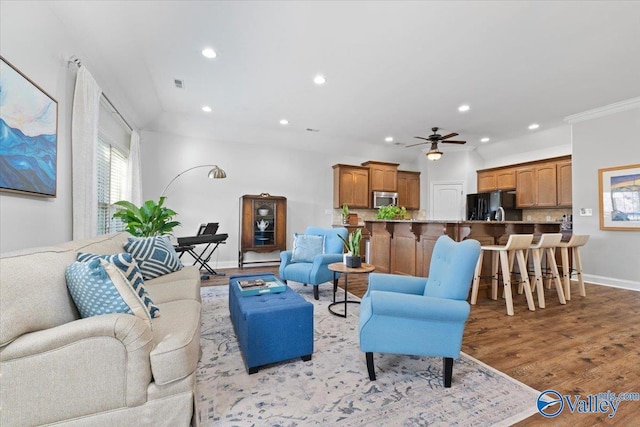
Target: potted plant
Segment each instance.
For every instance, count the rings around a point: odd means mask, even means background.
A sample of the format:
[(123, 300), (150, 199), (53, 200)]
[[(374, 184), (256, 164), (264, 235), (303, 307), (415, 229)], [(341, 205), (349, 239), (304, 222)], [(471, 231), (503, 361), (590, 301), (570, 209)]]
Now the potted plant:
[(342, 213), (341, 211), (342, 217), (342, 223), (344, 224), (348, 224), (349, 222), (349, 208), (347, 203), (344, 203), (342, 207)]
[(134, 236), (141, 237), (148, 237), (171, 233), (174, 227), (179, 226), (180, 222), (171, 219), (178, 214), (174, 211), (162, 205), (166, 197), (162, 196), (157, 203), (152, 200), (148, 200), (139, 208), (131, 202), (121, 200), (113, 204), (123, 207), (113, 214), (113, 218), (119, 218), (125, 225), (125, 229)]
[(380, 207), (376, 217), (378, 219), (405, 219), (406, 211), (406, 207), (400, 207), (393, 205), (384, 206)]
[(362, 237), (362, 229), (358, 228), (356, 231), (352, 232), (348, 235), (348, 240), (339, 235), (338, 236), (342, 241), (345, 249), (347, 253), (344, 262), (347, 267), (356, 268), (360, 267), (362, 260), (360, 254), (360, 245)]

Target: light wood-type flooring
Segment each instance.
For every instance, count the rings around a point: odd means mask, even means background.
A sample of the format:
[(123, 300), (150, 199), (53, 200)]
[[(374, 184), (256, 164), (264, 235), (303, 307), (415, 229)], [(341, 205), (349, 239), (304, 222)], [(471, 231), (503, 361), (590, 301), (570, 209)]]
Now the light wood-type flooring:
[[(576, 283), (572, 287), (572, 300), (560, 306), (555, 289), (545, 291), (546, 309), (538, 309), (536, 296), (536, 312), (528, 311), (524, 295), (514, 294), (514, 316), (507, 316), (504, 300), (491, 301), (482, 289), (465, 328), (462, 351), (539, 391), (554, 389), (560, 393), (583, 397), (604, 392), (640, 392), (640, 292), (587, 284), (585, 297), (580, 297)], [(614, 418), (609, 418), (603, 414), (572, 414), (566, 406), (559, 416), (549, 419), (537, 414), (516, 425), (521, 426), (589, 426), (593, 425), (640, 426), (640, 401), (621, 402)], [(277, 274), (277, 266), (239, 269), (221, 269), (227, 276), (212, 277), (202, 282), (202, 286), (227, 285), (229, 274), (248, 274), (259, 271), (271, 271)], [(360, 297), (366, 292), (367, 275), (350, 275), (348, 291)], [(363, 365), (363, 376), (367, 368)], [(453, 387), (455, 387), (455, 367)]]

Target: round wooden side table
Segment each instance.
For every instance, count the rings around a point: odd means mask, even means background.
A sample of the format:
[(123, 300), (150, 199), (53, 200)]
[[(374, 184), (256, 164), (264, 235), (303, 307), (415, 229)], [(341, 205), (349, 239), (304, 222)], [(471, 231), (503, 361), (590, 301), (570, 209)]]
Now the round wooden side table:
[[(333, 314), (340, 317), (347, 317), (347, 307), (349, 303), (360, 304), (360, 301), (352, 300), (348, 300), (348, 274), (361, 274), (373, 272), (375, 268), (372, 264), (362, 263), (361, 267), (355, 268), (347, 267), (343, 262), (337, 262), (328, 265), (328, 269), (333, 272), (333, 285), (334, 283), (333, 302), (328, 306), (328, 310)], [(336, 302), (336, 294), (338, 279), (337, 273), (340, 273), (344, 275), (344, 284), (345, 296), (344, 301), (340, 301)], [(331, 308), (340, 304), (344, 304), (344, 314), (335, 311)]]

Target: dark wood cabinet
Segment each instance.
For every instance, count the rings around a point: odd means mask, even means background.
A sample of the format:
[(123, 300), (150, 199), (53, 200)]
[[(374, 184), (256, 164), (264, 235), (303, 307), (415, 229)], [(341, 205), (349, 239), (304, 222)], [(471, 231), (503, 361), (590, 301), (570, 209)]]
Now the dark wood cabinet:
[(415, 210), (420, 209), (420, 172), (406, 171), (402, 171), (398, 170), (397, 175), (398, 206), (404, 206), (407, 210)]
[(398, 192), (397, 181), (397, 169), (400, 164), (394, 163), (379, 162), (373, 161), (369, 161), (361, 164), (369, 169), (369, 192), (378, 191)]
[[(286, 250), (286, 233), (287, 199), (281, 196), (272, 196), (266, 192), (259, 195), (244, 195), (240, 197), (240, 222), (238, 267), (243, 268), (244, 264), (250, 263), (244, 259), (247, 252), (267, 253)], [(279, 254), (277, 259), (260, 261), (255, 262), (279, 262)]]
[(349, 165), (337, 164), (333, 166), (334, 183), (333, 192), (333, 208), (341, 208), (345, 203), (351, 208), (367, 208), (369, 205), (369, 169), (365, 167), (355, 166)]

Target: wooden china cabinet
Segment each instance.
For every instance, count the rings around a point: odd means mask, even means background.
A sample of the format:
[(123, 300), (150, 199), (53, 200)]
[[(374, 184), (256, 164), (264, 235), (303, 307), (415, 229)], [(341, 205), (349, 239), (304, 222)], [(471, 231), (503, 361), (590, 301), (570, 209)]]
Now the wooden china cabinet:
[(273, 260), (245, 261), (246, 252), (268, 253), (276, 251), (286, 250), (286, 230), (287, 198), (282, 196), (272, 196), (268, 193), (262, 193), (258, 195), (244, 195), (240, 197), (240, 222), (238, 267), (242, 268), (246, 263), (273, 262), (279, 262), (279, 258)]

